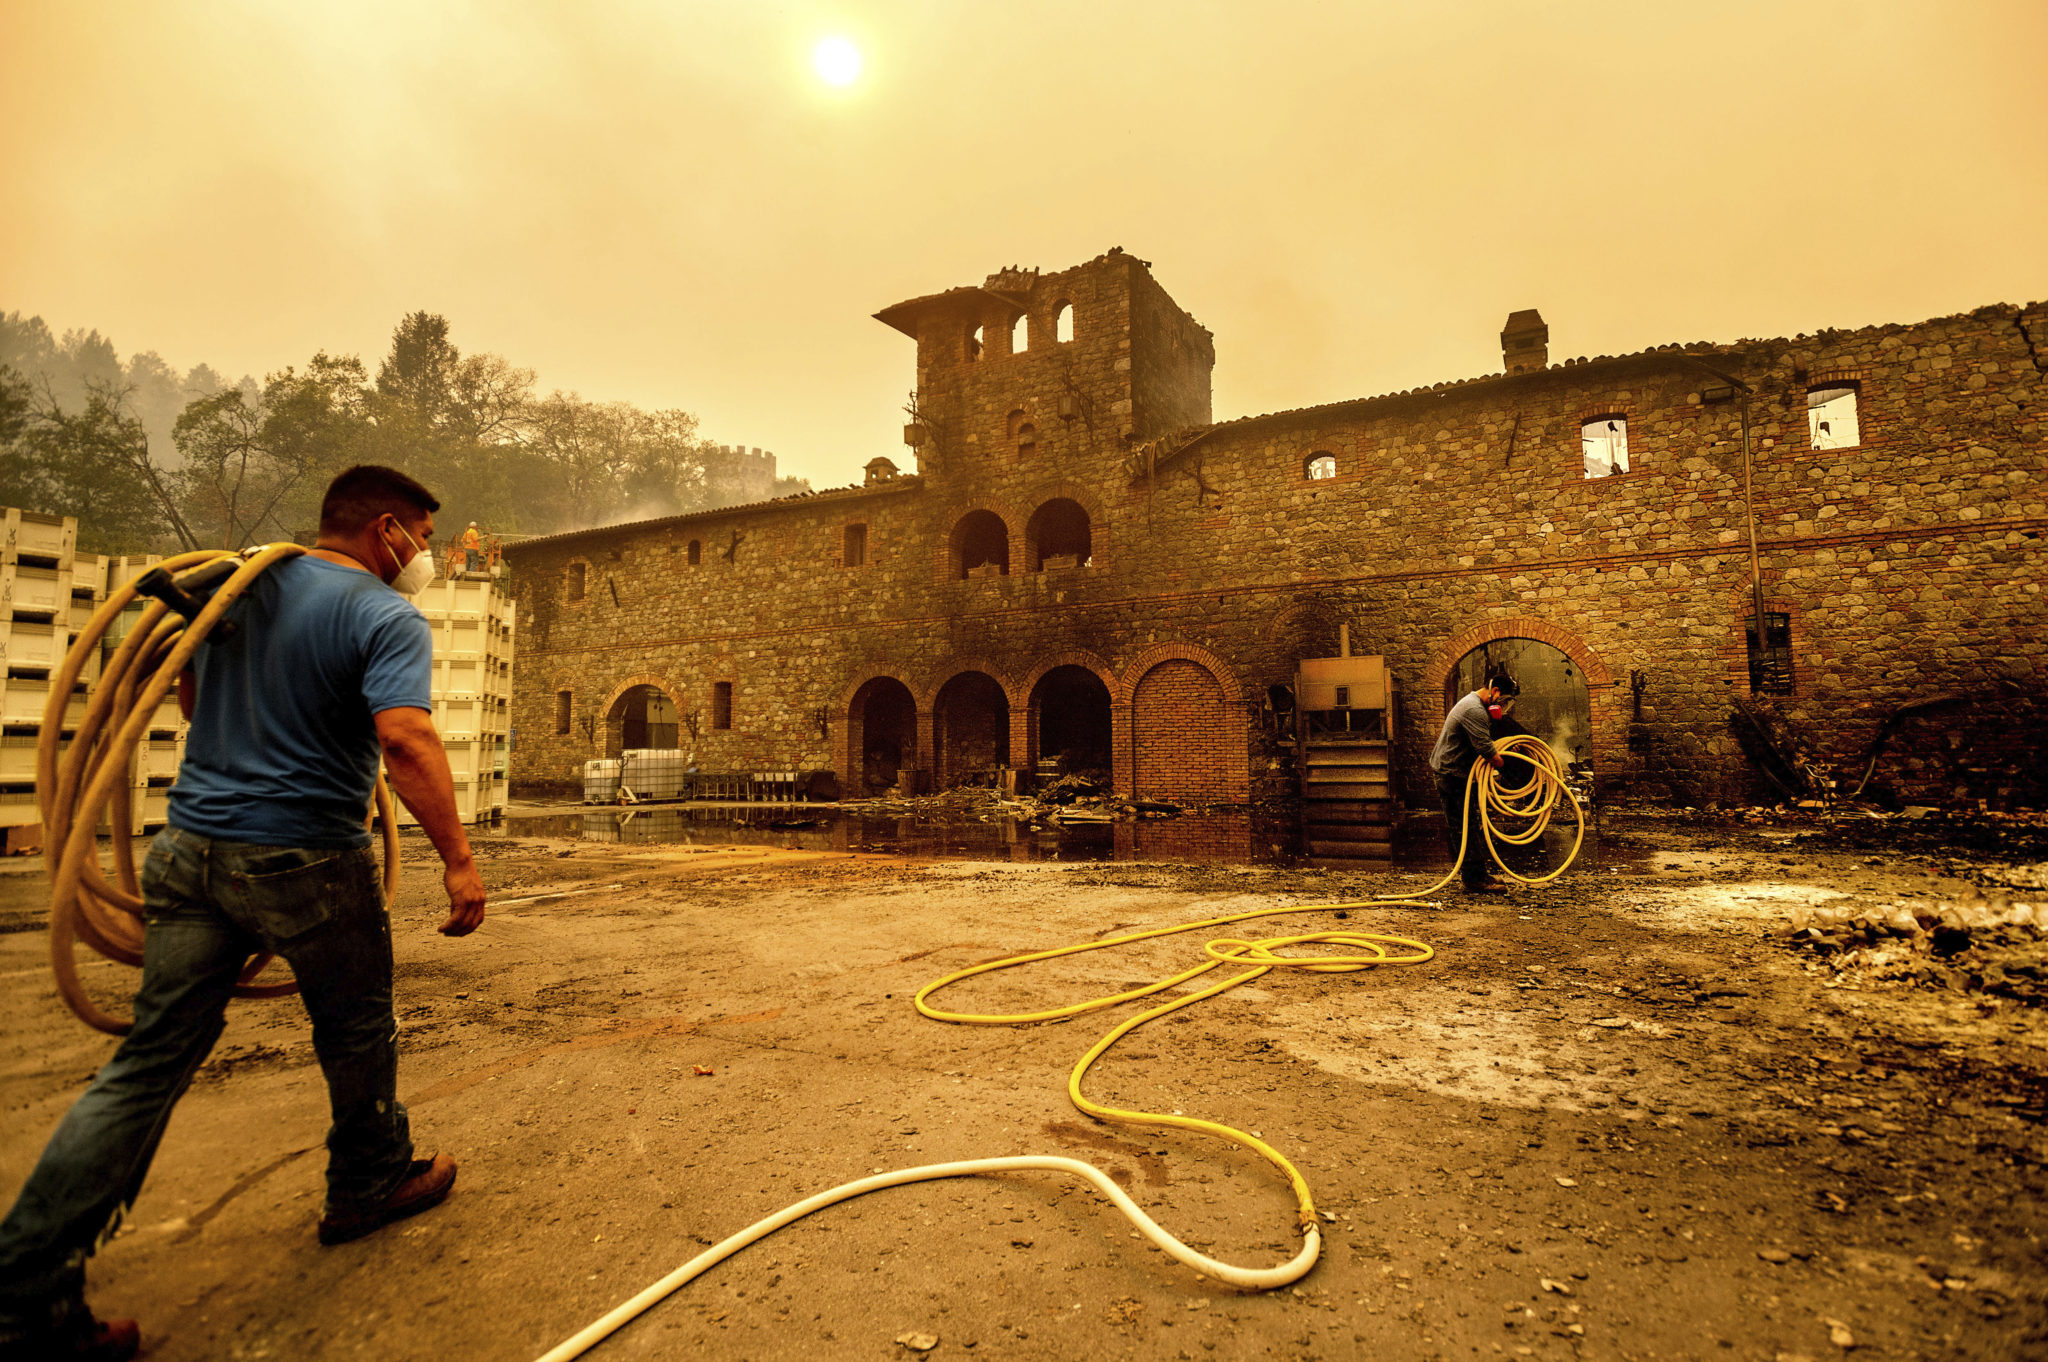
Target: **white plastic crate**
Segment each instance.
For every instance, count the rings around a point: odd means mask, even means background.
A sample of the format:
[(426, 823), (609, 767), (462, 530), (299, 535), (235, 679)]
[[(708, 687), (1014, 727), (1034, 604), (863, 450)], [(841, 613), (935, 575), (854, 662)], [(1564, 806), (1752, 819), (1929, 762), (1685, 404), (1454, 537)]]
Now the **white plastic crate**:
[(439, 696), (451, 699), (473, 699), (483, 695), (481, 668), (480, 661), (438, 660), (434, 663), (433, 690)]
[(139, 782), (156, 780), (167, 781), (175, 779), (178, 773), (185, 747), (184, 735), (150, 735), (137, 745), (135, 776)]
[(72, 608), (70, 567), (50, 568), (14, 563), (0, 564), (0, 615), (23, 614), (53, 615), (61, 611), (68, 615)]
[(452, 741), (444, 739), (443, 745), (447, 755), (451, 771), (457, 781), (473, 781), (482, 776), (489, 776), (493, 750), (485, 740), (475, 739)]
[(620, 781), (620, 762), (615, 759), (593, 759), (585, 762), (583, 767), (584, 803), (610, 803), (617, 799)]
[(74, 554), (72, 562), (72, 591), (75, 598), (90, 595), (96, 599), (104, 597), (109, 559), (103, 555), (87, 553)]
[(36, 752), (39, 740), (37, 734), (16, 732), (0, 735), (0, 783), (32, 783), (36, 778)]
[(107, 559), (104, 591), (109, 594), (120, 589), (163, 560), (160, 555), (149, 554), (145, 555), (118, 556)]
[[(47, 678), (7, 677), (4, 681), (4, 700), (0, 700), (0, 721), (10, 725), (41, 725), (45, 706), (50, 693), (50, 682)], [(74, 727), (82, 720), (85, 708), (84, 693), (74, 692), (64, 712), (63, 724), (67, 729)]]
[(23, 555), (53, 559), (61, 563), (68, 562), (74, 554), (76, 539), (76, 517), (55, 516), (8, 507), (4, 512), (5, 533), (4, 544), (4, 560), (11, 563)]
[(444, 741), (476, 739), (484, 735), (484, 718), (487, 702), (483, 700), (459, 700), (439, 698), (435, 701), (434, 718), (436, 727)]
[(41, 821), (35, 788), (31, 785), (25, 788), (14, 788), (0, 789), (0, 827), (11, 827), (37, 824)]
[(621, 756), (621, 783), (637, 797), (643, 799), (676, 799), (682, 796), (690, 763), (690, 754), (678, 749), (627, 749)]
[(61, 665), (71, 637), (69, 629), (54, 621), (0, 619), (0, 661), (8, 669), (53, 669)]
[(480, 619), (453, 618), (440, 622), (435, 629), (435, 655), (442, 658), (459, 659), (480, 659), (486, 655), (485, 623)]
[[(492, 797), (488, 787), (489, 782), (482, 783), (457, 777), (453, 786), (459, 816), (464, 823), (490, 820), (492, 814)], [(416, 827), (419, 823), (401, 799), (397, 803), (400, 827)]]

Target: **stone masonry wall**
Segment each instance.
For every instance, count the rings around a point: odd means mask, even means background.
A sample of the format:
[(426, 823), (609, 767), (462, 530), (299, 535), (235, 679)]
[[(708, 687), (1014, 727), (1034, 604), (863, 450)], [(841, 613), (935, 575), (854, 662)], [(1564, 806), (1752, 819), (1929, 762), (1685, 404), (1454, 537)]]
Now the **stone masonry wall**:
[[(603, 740), (605, 714), (631, 684), (658, 684), (701, 721), (694, 748), (708, 769), (858, 768), (848, 723), (855, 690), (878, 675), (899, 678), (917, 701), (920, 766), (932, 769), (931, 714), (939, 687), (963, 670), (987, 673), (1008, 699), (1012, 763), (1029, 761), (1033, 684), (1054, 665), (1088, 666), (1110, 689), (1119, 788), (1159, 770), (1178, 798), (1205, 795), (1216, 780), (1212, 746), (1164, 743), (1132, 710), (1143, 692), (1212, 675), (1235, 719), (1233, 798), (1281, 793), (1292, 784), (1283, 732), (1263, 703), (1301, 657), (1334, 654), (1337, 624), (1350, 622), (1354, 651), (1387, 655), (1399, 690), (1400, 776), (1410, 799), (1432, 800), (1421, 764), (1443, 713), (1445, 680), (1459, 656), (1493, 637), (1538, 637), (1571, 655), (1588, 681), (1599, 788), (1694, 804), (1762, 794), (1729, 720), (1732, 696), (1749, 687), (1744, 631), (1752, 607), (1739, 400), (1676, 348), (1227, 423), (1165, 449), (1148, 478), (1132, 449), (1207, 416), (1208, 337), (1127, 254), (1032, 281), (1025, 352), (967, 358), (963, 340), (979, 308), (1003, 350), (1010, 316), (970, 289), (916, 303), (920, 400), (948, 426), (921, 452), (923, 475), (867, 488), (537, 541), (511, 552), (524, 633), (515, 709), (514, 781), (566, 785)], [(1849, 332), (1689, 349), (1748, 385), (1758, 544), (1768, 609), (1790, 615), (1796, 690), (1780, 704), (1850, 776), (1891, 708), (1936, 694), (1994, 695), (2002, 677), (2030, 696), (2048, 682), (2043, 643), (2048, 308), (2036, 305)], [(2030, 697), (1933, 711), (1902, 726), (1873, 781), (1910, 800), (2039, 799), (2046, 751)], [(1030, 573), (1023, 537), (1033, 511), (1059, 496), (1090, 517), (1092, 564)], [(1010, 575), (961, 579), (948, 547), (960, 517), (979, 509), (1001, 516), (1010, 538)], [(1806, 390), (1855, 383), (1863, 441), (1851, 450), (1812, 449), (1807, 438)], [(1626, 418), (1631, 471), (1587, 480), (1578, 437), (1584, 420)], [(733, 730), (709, 729), (711, 685), (734, 684)], [(840, 564), (845, 525), (867, 526), (866, 563)], [(1052, 307), (1067, 299), (1077, 312), (1073, 342), (1052, 341)], [(572, 691), (570, 733), (552, 731), (556, 691)], [(1309, 479), (1310, 456), (1335, 456), (1337, 478)], [(583, 600), (565, 599), (571, 563), (587, 570)], [(1036, 439), (1016, 441), (1018, 412)]]

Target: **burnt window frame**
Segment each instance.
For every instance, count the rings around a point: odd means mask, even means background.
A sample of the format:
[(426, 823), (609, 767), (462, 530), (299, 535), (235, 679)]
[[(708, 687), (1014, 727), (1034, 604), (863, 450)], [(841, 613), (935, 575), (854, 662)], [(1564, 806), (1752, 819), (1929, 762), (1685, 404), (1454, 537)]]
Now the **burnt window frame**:
[[(1862, 448), (1867, 442), (1864, 425), (1863, 383), (1859, 377), (1818, 378), (1809, 382), (1805, 389), (1807, 401), (1807, 447), (1813, 451), (1833, 453)], [(1816, 393), (1845, 391), (1850, 394), (1853, 406), (1852, 415), (1856, 425), (1856, 440), (1851, 443), (1831, 443), (1824, 445), (1814, 442), (1815, 425), (1813, 397)]]
[[(1326, 449), (1317, 449), (1305, 456), (1301, 465), (1301, 474), (1304, 481), (1331, 481), (1337, 479), (1343, 470), (1341, 462), (1333, 451)], [(1315, 471), (1317, 464), (1328, 461), (1329, 471), (1325, 474), (1319, 474)]]
[[(1051, 332), (1054, 344), (1070, 344), (1077, 338), (1078, 330), (1077, 310), (1070, 299), (1061, 299), (1053, 306)], [(1063, 328), (1066, 334), (1061, 334)]]
[[(1626, 476), (1636, 472), (1636, 452), (1628, 443), (1630, 415), (1624, 410), (1611, 410), (1582, 416), (1578, 423), (1580, 434), (1578, 469), (1582, 481), (1591, 482)], [(1586, 430), (1601, 423), (1619, 423), (1624, 465), (1617, 468), (1610, 457), (1608, 471), (1594, 474), (1586, 469)]]

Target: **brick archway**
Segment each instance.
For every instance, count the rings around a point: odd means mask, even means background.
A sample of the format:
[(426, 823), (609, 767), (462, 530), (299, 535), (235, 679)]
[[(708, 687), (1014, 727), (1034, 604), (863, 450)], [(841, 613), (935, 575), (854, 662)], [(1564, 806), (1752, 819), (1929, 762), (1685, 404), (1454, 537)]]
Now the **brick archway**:
[(1241, 687), (1231, 669), (1208, 650), (1186, 644), (1160, 644), (1142, 651), (1123, 671), (1112, 712), (1117, 742), (1118, 792), (1130, 798), (1159, 798), (1185, 802), (1241, 802), (1250, 796), (1250, 746)]
[(615, 725), (623, 726), (623, 715), (613, 717), (628, 692), (641, 687), (651, 688), (663, 694), (676, 709), (680, 721), (685, 711), (679, 697), (680, 691), (669, 678), (649, 673), (640, 673), (627, 677), (612, 688), (605, 698), (596, 715), (597, 723), (593, 735), (593, 745), (600, 755), (612, 754), (612, 737)]
[(1109, 759), (1112, 789), (1120, 788), (1126, 761), (1122, 745), (1117, 741), (1119, 680), (1113, 667), (1096, 653), (1073, 649), (1044, 659), (1028, 673), (1016, 691), (1024, 697), (1023, 705), (1013, 711), (1012, 742), (1013, 759), (1028, 775), (1045, 753), (1041, 750), (1045, 729), (1039, 685), (1053, 671), (1069, 667), (1089, 672), (1102, 683), (1109, 701)]
[(1413, 720), (1425, 753), (1442, 725), (1447, 708), (1444, 691), (1453, 668), (1467, 653), (1491, 641), (1510, 638), (1533, 639), (1560, 650), (1577, 666), (1586, 684), (1589, 709), (1590, 743), (1596, 780), (1604, 784), (1625, 770), (1627, 759), (1625, 724), (1618, 722), (1612, 674), (1606, 664), (1577, 634), (1550, 621), (1528, 616), (1513, 616), (1483, 622), (1454, 635), (1435, 651), (1424, 671), (1419, 695), (1413, 698)]
[[(859, 677), (841, 690), (832, 708), (832, 714), (836, 730), (831, 749), (835, 771), (841, 775), (843, 788), (852, 789), (851, 781), (859, 774), (862, 752), (863, 729), (862, 715), (854, 709), (862, 691), (877, 680), (893, 680), (901, 684), (911, 697), (913, 706), (918, 706), (920, 693), (917, 684), (904, 672), (886, 668), (877, 668), (860, 673)], [(925, 711), (919, 709), (920, 719)]]

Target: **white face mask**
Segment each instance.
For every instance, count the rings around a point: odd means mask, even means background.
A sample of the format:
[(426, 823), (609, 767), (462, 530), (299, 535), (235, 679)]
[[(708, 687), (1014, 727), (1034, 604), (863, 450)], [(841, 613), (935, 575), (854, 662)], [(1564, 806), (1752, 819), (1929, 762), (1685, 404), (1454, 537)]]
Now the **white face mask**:
[(434, 560), (394, 518), (394, 522), (410, 544), (417, 550), (414, 557), (403, 566), (389, 585), (400, 594), (409, 598), (417, 595), (434, 579)]

